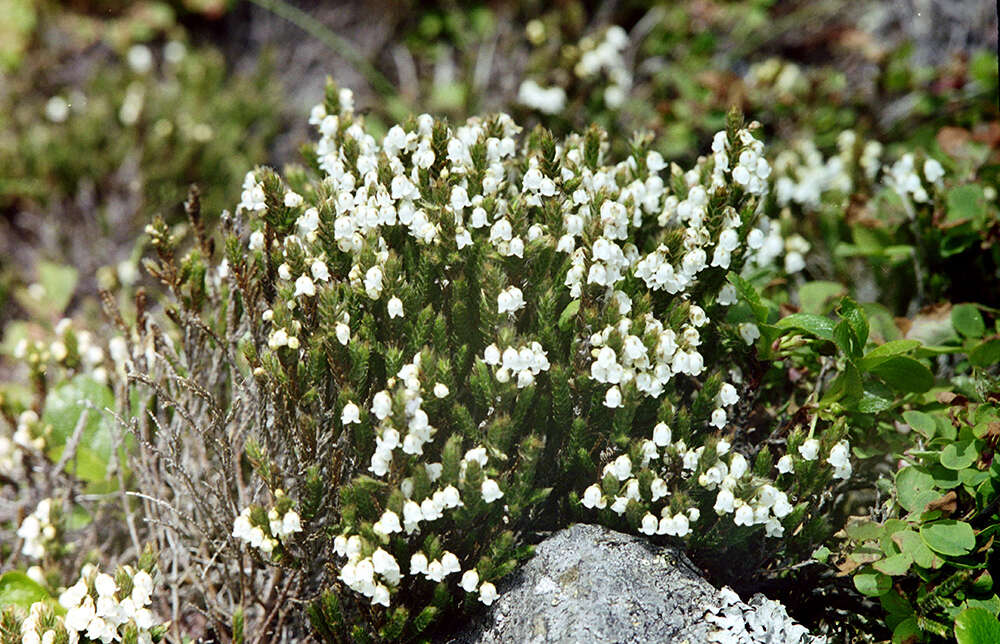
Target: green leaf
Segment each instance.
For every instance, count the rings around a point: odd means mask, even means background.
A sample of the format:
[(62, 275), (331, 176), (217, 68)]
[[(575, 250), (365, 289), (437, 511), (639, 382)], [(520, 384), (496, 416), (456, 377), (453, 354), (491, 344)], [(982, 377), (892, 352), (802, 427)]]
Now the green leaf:
[(900, 576), (906, 574), (913, 562), (912, 558), (908, 553), (903, 552), (873, 563), (873, 567), (877, 570), (889, 576)]
[(873, 541), (878, 539), (884, 534), (884, 527), (880, 524), (873, 521), (864, 520), (860, 521), (856, 521), (847, 525), (845, 529), (848, 536), (855, 541)]
[(936, 423), (933, 417), (923, 412), (915, 410), (909, 410), (902, 413), (903, 420), (914, 430), (928, 439), (933, 438), (936, 428)]
[(821, 563), (826, 563), (828, 560), (831, 553), (830, 549), (825, 546), (821, 546), (812, 552), (812, 558)]
[(958, 644), (995, 644), (1000, 641), (1000, 620), (985, 609), (976, 607), (967, 609), (958, 614), (955, 620), (954, 632)]
[(863, 392), (861, 376), (857, 368), (852, 362), (848, 361), (844, 368), (831, 383), (829, 388), (820, 403), (825, 405), (842, 399), (850, 403), (852, 403), (859, 400)]
[(10, 571), (0, 576), (0, 607), (17, 606), (27, 611), (33, 603), (45, 600), (51, 597), (45, 588), (20, 571)]
[(928, 502), (935, 500), (939, 496), (934, 489), (934, 477), (922, 468), (907, 466), (900, 470), (895, 477), (899, 503), (905, 509), (911, 512), (922, 510)]
[(893, 404), (891, 400), (884, 398), (873, 392), (865, 390), (857, 404), (857, 410), (866, 414), (877, 414), (892, 408)]
[(914, 563), (924, 568), (933, 568), (935, 561), (935, 555), (915, 531), (907, 529), (897, 532), (892, 535), (892, 539), (904, 554), (905, 553), (910, 556)]
[(972, 304), (962, 304), (954, 307), (951, 312), (951, 320), (955, 330), (963, 336), (970, 338), (981, 338), (985, 332), (986, 327), (982, 315), (976, 306)]
[(46, 397), (42, 420), (52, 426), (48, 455), (54, 461), (59, 459), (67, 441), (71, 438), (82, 413), (86, 410), (88, 415), (75, 455), (67, 465), (67, 470), (84, 481), (93, 482), (103, 481), (113, 450), (113, 420), (103, 409), (114, 408), (115, 400), (109, 388), (86, 375), (78, 375), (71, 380), (57, 386)]
[(39, 283), (43, 286), (46, 294), (45, 301), (46, 308), (54, 315), (62, 314), (68, 304), (75, 290), (78, 279), (78, 270), (71, 266), (65, 266), (43, 261), (38, 264)]
[(969, 467), (976, 461), (979, 456), (979, 452), (974, 440), (966, 440), (955, 443), (951, 443), (945, 446), (940, 455), (940, 461), (943, 466), (952, 470), (962, 470)]
[(560, 315), (558, 322), (559, 329), (565, 330), (569, 328), (572, 320), (578, 313), (580, 306), (580, 300), (577, 299), (570, 302), (564, 309)]
[(792, 329), (805, 332), (821, 339), (833, 341), (833, 336), (834, 324), (832, 320), (823, 316), (806, 313), (796, 313), (785, 317), (778, 321), (776, 326), (781, 329)]
[(953, 187), (948, 193), (946, 198), (947, 204), (946, 222), (966, 221), (970, 220), (977, 224), (981, 222), (986, 212), (986, 205), (982, 186), (974, 184)]
[(798, 293), (801, 309), (806, 313), (817, 314), (821, 315), (829, 311), (829, 303), (831, 299), (844, 294), (846, 290), (845, 286), (837, 282), (825, 281), (813, 281), (800, 286)]
[(884, 574), (879, 572), (870, 571), (856, 574), (853, 579), (854, 584), (858, 591), (867, 596), (876, 597), (884, 594), (890, 590), (892, 586), (891, 578)]
[(0, 23), (0, 70), (7, 71), (13, 71), (19, 66), (23, 56), (29, 45), (38, 17), (34, 2), (30, 0), (0, 0), (0, 13), (4, 18)]
[(896, 390), (903, 392), (922, 393), (928, 391), (934, 384), (934, 377), (930, 370), (922, 363), (912, 358), (904, 356), (895, 356), (869, 370)]
[(968, 356), (970, 361), (974, 366), (981, 367), (989, 367), (1000, 362), (1000, 339), (993, 338), (977, 345), (970, 350)]
[(858, 352), (863, 351), (868, 339), (869, 331), (869, 326), (867, 318), (862, 308), (851, 298), (846, 297), (841, 300), (839, 314), (849, 325), (854, 334), (855, 346)]
[(865, 355), (858, 363), (860, 368), (864, 370), (869, 370), (895, 356), (907, 353), (920, 346), (920, 342), (916, 340), (894, 340), (875, 347)]
[(910, 644), (920, 641), (923, 631), (919, 628), (916, 616), (911, 616), (898, 623), (893, 631), (892, 640), (892, 644)]
[(929, 547), (936, 552), (949, 556), (961, 556), (967, 554), (973, 550), (976, 544), (975, 534), (971, 526), (967, 523), (949, 519), (923, 525), (920, 529), (920, 536)]

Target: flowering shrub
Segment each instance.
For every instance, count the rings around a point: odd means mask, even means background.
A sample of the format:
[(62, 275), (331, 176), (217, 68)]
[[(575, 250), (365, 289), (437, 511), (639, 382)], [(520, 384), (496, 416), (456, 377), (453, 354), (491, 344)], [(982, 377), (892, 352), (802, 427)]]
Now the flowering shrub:
[[(155, 391), (154, 427), (134, 429), (151, 440), (148, 462), (161, 469), (179, 507), (149, 506), (149, 512), (193, 516), (191, 527), (173, 526), (196, 543), (205, 535), (233, 561), (247, 542), (262, 575), (276, 565), (303, 596), (321, 593), (311, 612), (313, 627), (328, 635), (367, 632), (385, 640), (418, 634), (457, 601), (493, 602), (497, 582), (530, 552), (519, 535), (539, 521), (561, 521), (603, 508), (603, 520), (653, 534), (699, 539), (757, 527), (776, 538), (801, 521), (807, 505), (832, 482), (849, 478), (851, 466), (843, 423), (791, 435), (786, 455), (745, 443), (735, 422), (760, 323), (760, 301), (739, 270), (773, 262), (760, 214), (771, 171), (761, 143), (736, 115), (714, 139), (712, 153), (686, 172), (669, 165), (638, 136), (631, 155), (612, 164), (598, 128), (559, 142), (542, 129), (523, 137), (508, 116), (474, 119), (455, 129), (424, 114), (375, 140), (353, 112), (350, 92), (332, 90), (310, 116), (321, 137), (307, 155), (311, 171), (295, 170), (283, 178), (265, 168), (246, 175), (242, 200), (226, 223), (225, 256), (217, 259), (203, 236), (183, 255), (166, 225), (157, 221), (148, 231), (157, 256), (147, 267), (170, 290), (179, 346), (147, 321), (129, 337), (131, 378)], [(175, 466), (192, 458), (195, 449), (212, 463), (194, 473)]]

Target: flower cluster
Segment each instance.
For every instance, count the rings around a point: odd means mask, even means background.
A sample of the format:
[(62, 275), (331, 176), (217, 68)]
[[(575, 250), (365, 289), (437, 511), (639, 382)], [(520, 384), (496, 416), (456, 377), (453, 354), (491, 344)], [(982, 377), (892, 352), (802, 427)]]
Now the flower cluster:
[(601, 40), (588, 36), (581, 40), (579, 47), (582, 52), (578, 61), (574, 67), (574, 72), (579, 79), (589, 80), (602, 74), (608, 79), (609, 83), (603, 93), (604, 103), (613, 110), (622, 106), (632, 85), (632, 76), (625, 63), (623, 53), (629, 43), (628, 35), (621, 26), (613, 25), (606, 30)]
[(88, 564), (83, 567), (78, 581), (60, 594), (58, 600), (61, 609), (58, 613), (49, 601), (39, 601), (32, 604), (27, 615), (20, 623), (21, 642), (25, 644), (47, 644), (87, 642), (99, 642), (103, 644), (120, 641), (126, 641), (147, 644), (160, 641), (168, 626), (158, 621), (150, 608), (154, 590), (153, 570), (151, 566), (136, 568), (129, 566), (120, 567), (114, 576), (100, 572), (96, 566)]
[(300, 515), (292, 508), (290, 499), (278, 490), (275, 494), (277, 498), (276, 504), (265, 512), (263, 508), (247, 507), (234, 519), (231, 536), (245, 542), (269, 556), (277, 549), (282, 541), (302, 530)]
[(531, 385), (539, 374), (548, 370), (550, 366), (547, 356), (540, 343), (534, 341), (527, 345), (516, 347), (510, 346), (504, 349), (502, 353), (495, 343), (486, 347), (482, 358), (485, 364), (496, 368), (495, 377), (499, 383), (505, 383), (514, 378), (519, 389)]
[(24, 540), (21, 552), (26, 556), (35, 559), (43, 559), (54, 544), (58, 543), (58, 507), (53, 499), (46, 498), (39, 502), (35, 510), (22, 521), (17, 531), (17, 536)]

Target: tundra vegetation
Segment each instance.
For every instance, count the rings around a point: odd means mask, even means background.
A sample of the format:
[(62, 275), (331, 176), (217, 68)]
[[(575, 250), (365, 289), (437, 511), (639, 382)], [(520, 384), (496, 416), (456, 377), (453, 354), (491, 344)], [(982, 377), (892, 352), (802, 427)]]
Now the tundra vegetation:
[[(911, 64), (912, 44), (884, 46), (860, 31), (846, 39), (866, 65), (864, 74), (776, 54), (774, 27), (814, 18), (809, 3), (781, 9), (768, 2), (707, 2), (705, 6), (598, 11), (573, 1), (560, 11), (541, 11), (530, 1), (504, 8), (424, 6), (398, 25), (397, 39), (415, 70), (437, 70), (431, 86), (398, 75), (366, 94), (328, 82), (321, 102), (296, 117), (309, 125), (298, 159), (277, 170), (262, 164), (288, 123), (275, 70), (233, 73), (220, 53), (190, 32), (193, 24), (246, 9), (214, 2), (39, 4), (9, 0), (12, 19), (0, 49), (0, 203), (16, 260), (0, 265), (0, 562), (0, 642), (278, 641), (433, 641), (456, 619), (483, 611), (544, 535), (574, 522), (595, 523), (683, 547), (713, 583), (782, 600), (794, 617), (831, 641), (1000, 642), (994, 539), (1000, 523), (1000, 221), (997, 203), (1000, 139), (995, 55), (971, 50), (928, 68)], [(288, 4), (259, 2), (334, 44), (346, 42)], [(73, 79), (64, 78), (66, 41), (101, 58)], [(500, 90), (483, 74), (504, 51), (515, 60)], [(370, 78), (384, 79), (375, 62), (361, 61)]]

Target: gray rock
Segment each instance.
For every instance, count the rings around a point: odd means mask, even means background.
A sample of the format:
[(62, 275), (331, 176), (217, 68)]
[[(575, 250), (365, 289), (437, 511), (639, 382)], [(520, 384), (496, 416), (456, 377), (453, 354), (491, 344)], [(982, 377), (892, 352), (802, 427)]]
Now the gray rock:
[(645, 539), (612, 531), (599, 526), (578, 524), (552, 535), (537, 547), (535, 557), (499, 586), (500, 597), (481, 619), (450, 640), (453, 644), (614, 642), (619, 643), (668, 642), (698, 644), (705, 642), (811, 642), (804, 628), (793, 623), (778, 603), (756, 596), (748, 607), (731, 590), (718, 591), (705, 580), (679, 549), (657, 548)]

